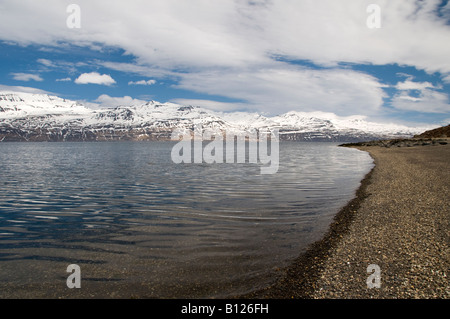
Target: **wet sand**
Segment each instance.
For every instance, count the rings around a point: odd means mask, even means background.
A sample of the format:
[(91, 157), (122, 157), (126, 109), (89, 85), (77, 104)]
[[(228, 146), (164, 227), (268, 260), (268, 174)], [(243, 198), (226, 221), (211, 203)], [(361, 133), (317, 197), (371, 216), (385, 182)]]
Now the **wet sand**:
[[(433, 146), (400, 147), (358, 146), (359, 150), (368, 151), (375, 161), (375, 167), (363, 180), (355, 198), (338, 213), (328, 232), (322, 240), (313, 244), (307, 252), (299, 257), (292, 266), (286, 270), (286, 274), (279, 282), (268, 288), (244, 297), (253, 298), (269, 298), (358, 299), (377, 298), (381, 299), (400, 298), (415, 299), (450, 298), (449, 274), (450, 266), (449, 234), (450, 212), (450, 145)], [(380, 271), (379, 281), (372, 280), (374, 273), (368, 271), (368, 265), (377, 265)], [(380, 287), (369, 288), (367, 280), (373, 283), (379, 283)]]

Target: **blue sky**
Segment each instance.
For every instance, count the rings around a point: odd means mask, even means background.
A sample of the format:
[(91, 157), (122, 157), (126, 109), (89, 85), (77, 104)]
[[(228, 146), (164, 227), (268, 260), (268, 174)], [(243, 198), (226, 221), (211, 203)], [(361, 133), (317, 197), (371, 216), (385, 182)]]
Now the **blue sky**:
[[(116, 48), (108, 48), (102, 51), (96, 51), (76, 46), (71, 46), (65, 49), (54, 50), (50, 48), (43, 50), (41, 46), (33, 45), (24, 47), (19, 45), (7, 43), (0, 43), (1, 83), (13, 86), (30, 86), (71, 99), (82, 100), (94, 102), (102, 93), (112, 96), (129, 96), (140, 99), (152, 99), (164, 102), (176, 98), (202, 98), (204, 95), (185, 90), (171, 88), (177, 81), (170, 77), (160, 77), (144, 76), (137, 74), (112, 70), (99, 64), (99, 61), (133, 64), (134, 57), (124, 54), (123, 50)], [(106, 84), (78, 84), (74, 82), (81, 74), (93, 72), (109, 75), (116, 83), (110, 85)], [(15, 79), (17, 73), (31, 74), (39, 76), (42, 80), (26, 79)], [(145, 80), (145, 84), (135, 84)]]
[[(422, 123), (442, 125), (450, 121), (450, 3), (441, 0), (409, 1), (320, 0), (311, 2), (289, 0), (217, 1), (192, 0), (112, 1), (55, 1), (3, 0), (0, 5), (0, 89), (51, 93), (65, 98), (82, 101), (89, 107), (109, 107), (151, 100), (200, 106), (221, 111), (253, 111), (268, 115), (275, 115), (291, 111), (311, 112), (316, 111), (331, 112), (341, 116), (362, 115), (373, 121), (417, 124)], [(369, 4), (376, 4), (380, 12), (368, 11)], [(369, 27), (369, 21), (379, 21), (377, 27)], [(75, 9), (67, 7), (72, 3), (78, 4)], [(75, 28), (69, 23), (80, 22)]]

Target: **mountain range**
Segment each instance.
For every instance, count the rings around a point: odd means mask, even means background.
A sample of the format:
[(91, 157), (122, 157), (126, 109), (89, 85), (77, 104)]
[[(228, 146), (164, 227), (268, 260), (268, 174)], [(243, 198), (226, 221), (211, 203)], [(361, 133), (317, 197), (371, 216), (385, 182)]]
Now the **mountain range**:
[(2, 91), (0, 95), (0, 141), (95, 141), (118, 140), (169, 140), (173, 130), (177, 128), (192, 130), (195, 125), (200, 125), (204, 128), (217, 128), (225, 130), (245, 131), (251, 129), (279, 129), (280, 140), (352, 142), (367, 140), (399, 138), (409, 138), (432, 127), (411, 127), (394, 124), (385, 124), (366, 121), (362, 116), (341, 117), (332, 113), (318, 112), (300, 112), (292, 111), (278, 116), (268, 117), (257, 113), (241, 112), (226, 113), (213, 111), (205, 108), (152, 101), (137, 105), (98, 109), (91, 109), (81, 103), (46, 94), (36, 94), (7, 91)]

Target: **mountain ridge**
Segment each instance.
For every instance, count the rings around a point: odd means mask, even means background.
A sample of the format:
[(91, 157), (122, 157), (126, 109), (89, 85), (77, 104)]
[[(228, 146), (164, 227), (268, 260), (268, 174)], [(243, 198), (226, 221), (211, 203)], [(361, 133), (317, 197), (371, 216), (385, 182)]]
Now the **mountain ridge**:
[(137, 105), (98, 109), (91, 109), (78, 102), (65, 99), (52, 95), (2, 91), (0, 95), (0, 141), (93, 141), (116, 140), (170, 140), (172, 130), (182, 128), (192, 130), (195, 125), (223, 130), (246, 131), (253, 129), (279, 129), (280, 140), (352, 142), (373, 139), (404, 138), (411, 137), (432, 127), (413, 128), (401, 125), (369, 122), (361, 116), (340, 117), (333, 113), (292, 111), (277, 116), (269, 117), (256, 113), (238, 112), (230, 113), (218, 112), (195, 106), (186, 106), (168, 102), (164, 103), (152, 101)]
[(449, 138), (450, 136), (450, 125), (448, 125), (446, 126), (440, 127), (430, 130), (424, 132), (418, 135), (413, 136), (416, 138)]

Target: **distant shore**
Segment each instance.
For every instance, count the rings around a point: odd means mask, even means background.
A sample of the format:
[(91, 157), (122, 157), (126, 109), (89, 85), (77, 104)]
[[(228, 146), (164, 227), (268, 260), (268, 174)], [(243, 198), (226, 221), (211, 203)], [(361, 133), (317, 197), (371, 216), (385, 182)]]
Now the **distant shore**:
[[(440, 143), (417, 145), (409, 145), (404, 143), (395, 147), (383, 145), (362, 146), (361, 144), (351, 146), (367, 152), (374, 158), (375, 166), (362, 181), (355, 198), (351, 201), (338, 213), (324, 238), (315, 243), (288, 268), (284, 277), (272, 286), (244, 297), (250, 298), (288, 298), (328, 299), (335, 298), (343, 299), (392, 298), (433, 298), (446, 299), (450, 298), (449, 274), (450, 264), (449, 238), (450, 220), (450, 204), (449, 200), (450, 188), (450, 144)], [(367, 282), (371, 275), (371, 283), (374, 274), (368, 271), (369, 264), (379, 266), (379, 287), (369, 288)]]

